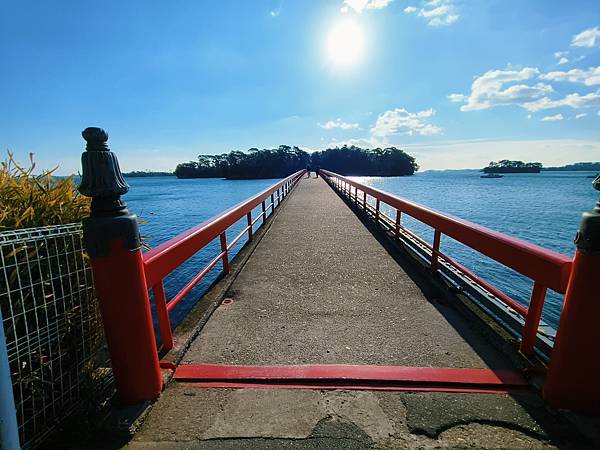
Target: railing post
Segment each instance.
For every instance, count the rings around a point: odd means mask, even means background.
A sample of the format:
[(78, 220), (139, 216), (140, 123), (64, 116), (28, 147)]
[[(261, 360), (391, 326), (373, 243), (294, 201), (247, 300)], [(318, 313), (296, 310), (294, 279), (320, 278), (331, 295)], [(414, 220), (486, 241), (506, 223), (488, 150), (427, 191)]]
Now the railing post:
[(162, 281), (152, 287), (154, 297), (154, 301), (156, 309), (157, 319), (162, 339), (162, 346), (164, 350), (173, 350), (174, 344), (171, 325), (166, 303), (166, 295), (165, 295), (163, 282)]
[(378, 199), (376, 199), (376, 207), (375, 216), (375, 220), (377, 224), (379, 223), (380, 213), (380, 200)]
[(264, 224), (266, 220), (266, 202), (264, 201), (263, 200), (261, 204), (262, 208), (262, 223)]
[(367, 204), (367, 193), (365, 192), (363, 192), (363, 208), (366, 212), (367, 206), (366, 206)]
[(522, 340), (520, 346), (520, 351), (527, 356), (533, 354), (537, 336), (537, 332), (541, 318), (547, 289), (536, 281), (533, 288), (526, 318), (522, 334)]
[(441, 240), (441, 231), (436, 229), (434, 233), (434, 240), (432, 250), (432, 258), (431, 262), (430, 271), (433, 273), (437, 272), (439, 264), (439, 251)]
[(272, 193), (270, 197), (271, 199), (271, 214), (273, 214), (275, 207), (274, 198), (274, 194)]
[(229, 273), (229, 268), (228, 251), (227, 246), (226, 231), (224, 231), (224, 232), (220, 234), (220, 239), (221, 251), (223, 254), (222, 260), (223, 268), (224, 273), (227, 274)]
[(82, 156), (82, 177), (79, 191), (84, 195), (92, 198), (91, 216), (83, 221), (84, 244), (90, 259), (96, 291), (99, 303), (118, 394), (124, 403), (133, 404), (159, 397), (163, 385), (159, 364), (149, 300), (144, 271), (137, 217), (128, 211), (120, 198), (129, 188), (122, 176), (116, 156), (111, 152), (106, 144), (109, 135), (101, 128), (88, 128), (81, 133), (87, 143), (86, 150)]
[[(543, 391), (544, 398), (554, 407), (573, 410), (577, 412), (595, 414), (600, 413), (600, 359), (598, 355), (598, 345), (600, 341), (600, 327), (598, 323), (600, 315), (600, 299), (598, 287), (598, 274), (600, 274), (600, 200), (593, 211), (584, 213), (575, 242), (577, 247), (566, 292), (558, 329)], [(594, 187), (600, 191), (600, 176), (593, 181)]]
[(399, 240), (400, 236), (401, 218), (401, 211), (397, 209), (396, 211), (395, 226), (395, 239), (398, 240)]
[(247, 215), (248, 236), (248, 241), (252, 240), (253, 236), (253, 232), (252, 215), (252, 211), (250, 211)]

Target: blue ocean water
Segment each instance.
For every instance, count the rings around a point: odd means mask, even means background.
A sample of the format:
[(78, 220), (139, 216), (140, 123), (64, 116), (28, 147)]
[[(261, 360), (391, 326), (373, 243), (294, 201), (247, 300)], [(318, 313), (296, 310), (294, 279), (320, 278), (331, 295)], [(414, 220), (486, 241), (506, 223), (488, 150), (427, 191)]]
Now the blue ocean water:
[[(129, 210), (138, 215), (142, 222), (140, 230), (145, 242), (152, 247), (156, 246), (236, 205), (279, 181), (275, 179), (267, 180), (182, 179), (174, 177), (143, 177), (126, 179), (131, 188), (124, 198)], [(220, 252), (220, 243), (218, 238), (181, 266), (163, 281), (167, 299), (172, 298)], [(222, 266), (220, 262), (198, 284), (175, 309), (170, 316), (172, 325), (176, 326), (184, 317), (219, 274)], [(227, 231), (227, 236), (229, 243), (247, 225), (245, 217)], [(230, 258), (234, 256), (245, 242), (243, 237), (231, 251)], [(255, 218), (260, 212), (260, 206), (253, 211)], [(260, 221), (255, 224), (255, 229), (260, 225)]]
[[(359, 181), (424, 205), (520, 238), (568, 255), (574, 254), (573, 241), (582, 212), (592, 208), (597, 198), (586, 172), (544, 172), (540, 174), (512, 174), (500, 179), (480, 179), (480, 172), (472, 171), (421, 172), (411, 177), (356, 177)], [(180, 180), (173, 177), (151, 177), (147, 178), (128, 178), (131, 190), (125, 197), (128, 207), (146, 222), (141, 228), (150, 246), (155, 246), (242, 201), (278, 181), (276, 180), (242, 180), (202, 179)], [(442, 251), (460, 262), (518, 301), (527, 305), (532, 286), (531, 281), (460, 244), (444, 236), (442, 240)], [(165, 289), (168, 299), (174, 295), (219, 252), (218, 242), (214, 242), (165, 280)], [(187, 297), (172, 314), (172, 322), (178, 323), (216, 277), (219, 271), (217, 266)], [(543, 318), (556, 327), (562, 304), (562, 296), (549, 291)], [(431, 242), (433, 234), (431, 229), (407, 217), (403, 224)], [(230, 240), (246, 225), (244, 218), (227, 234)], [(245, 239), (233, 250), (238, 251)]]

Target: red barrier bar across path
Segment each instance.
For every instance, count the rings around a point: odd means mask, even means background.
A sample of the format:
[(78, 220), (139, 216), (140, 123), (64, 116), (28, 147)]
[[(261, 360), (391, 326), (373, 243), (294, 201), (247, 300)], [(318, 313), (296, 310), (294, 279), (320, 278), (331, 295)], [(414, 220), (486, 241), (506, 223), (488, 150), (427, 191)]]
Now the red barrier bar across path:
[[(439, 267), (439, 258), (453, 266), (495, 295), (503, 302), (525, 318), (525, 323), (520, 350), (527, 355), (533, 353), (547, 288), (560, 293), (565, 293), (571, 272), (572, 262), (570, 257), (543, 248), (536, 245), (426, 207), (326, 170), (320, 170), (321, 175), (334, 187), (346, 197), (347, 185), (363, 192), (363, 209), (372, 213), (377, 223), (384, 219), (395, 231), (396, 238), (400, 239), (400, 231), (407, 233), (431, 251), (431, 271), (436, 272)], [(529, 307), (521, 305), (441, 252), (439, 248), (442, 235), (446, 235), (533, 280), (534, 286)], [(433, 228), (435, 239), (432, 245), (400, 225), (401, 214), (406, 214)], [(396, 221), (381, 212), (381, 203), (385, 203), (396, 210)], [(375, 207), (369, 204), (368, 196), (375, 198)]]
[(473, 392), (496, 393), (529, 388), (527, 381), (519, 374), (513, 371), (463, 368), (437, 368), (363, 365), (299, 365), (277, 366), (254, 366), (187, 364), (177, 366), (174, 377), (177, 381), (194, 383), (196, 387), (234, 387), (338, 389), (411, 390), (420, 391)]
[[(163, 349), (170, 350), (174, 346), (170, 321), (168, 315), (204, 276), (221, 260), (225, 274), (229, 271), (229, 251), (247, 232), (249, 241), (253, 235), (253, 227), (258, 220), (262, 218), (262, 224), (266, 220), (268, 212), (272, 213), (279, 204), (302, 177), (306, 171), (301, 170), (224, 212), (184, 232), (144, 254), (143, 259), (146, 287), (153, 290), (159, 326), (163, 340)], [(216, 238), (220, 239), (221, 252), (205, 267), (187, 283), (185, 287), (169, 301), (166, 298), (163, 286), (163, 279), (191, 257), (210, 243)], [(247, 217), (247, 226), (228, 244), (226, 235), (227, 229), (245, 216)], [(262, 211), (253, 221), (252, 216), (253, 209), (261, 204)], [(265, 200), (270, 200), (268, 206)]]

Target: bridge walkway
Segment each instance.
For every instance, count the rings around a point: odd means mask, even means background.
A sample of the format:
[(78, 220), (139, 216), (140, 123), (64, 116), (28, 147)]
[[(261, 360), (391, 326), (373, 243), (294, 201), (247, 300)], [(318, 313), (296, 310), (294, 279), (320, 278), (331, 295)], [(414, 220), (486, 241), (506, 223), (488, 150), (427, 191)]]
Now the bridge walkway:
[[(234, 301), (219, 305), (182, 359), (182, 364), (282, 365), (291, 364), (359, 364), (404, 366), (511, 369), (511, 362), (490, 344), (478, 328), (445, 301), (439, 292), (403, 257), (389, 252), (323, 179), (303, 179), (286, 201), (225, 295)], [(556, 423), (533, 393), (503, 394), (294, 389), (204, 389), (185, 382), (171, 382), (150, 413), (129, 447), (192, 448), (369, 448), (373, 446), (395, 448), (472, 446), (484, 448), (543, 448), (570, 434), (567, 424)]]

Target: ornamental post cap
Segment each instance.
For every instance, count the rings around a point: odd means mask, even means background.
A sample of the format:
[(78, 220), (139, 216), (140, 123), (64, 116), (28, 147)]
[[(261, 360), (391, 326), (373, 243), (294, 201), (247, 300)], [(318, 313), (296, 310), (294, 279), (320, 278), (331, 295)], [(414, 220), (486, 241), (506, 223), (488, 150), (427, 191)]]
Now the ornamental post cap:
[(86, 142), (86, 150), (91, 151), (108, 151), (108, 147), (106, 143), (108, 139), (108, 133), (104, 129), (97, 127), (89, 127), (82, 131), (82, 136)]

